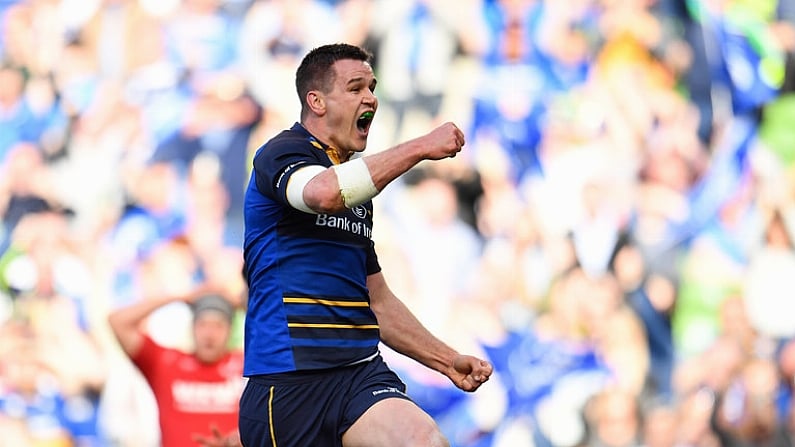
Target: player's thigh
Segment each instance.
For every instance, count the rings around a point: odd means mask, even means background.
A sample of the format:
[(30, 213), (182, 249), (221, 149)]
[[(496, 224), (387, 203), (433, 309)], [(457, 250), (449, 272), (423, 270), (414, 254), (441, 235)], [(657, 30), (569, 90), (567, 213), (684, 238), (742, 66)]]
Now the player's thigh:
[(389, 398), (377, 402), (368, 409), (344, 434), (342, 438), (343, 447), (448, 447), (449, 443), (441, 432), (433, 419), (410, 400), (399, 398)]

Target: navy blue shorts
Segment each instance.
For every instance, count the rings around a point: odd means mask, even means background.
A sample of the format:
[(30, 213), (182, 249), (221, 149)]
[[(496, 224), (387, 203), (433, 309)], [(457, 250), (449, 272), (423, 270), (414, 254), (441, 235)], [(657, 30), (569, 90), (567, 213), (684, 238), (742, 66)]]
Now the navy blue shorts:
[(396, 397), (411, 400), (405, 393), (405, 385), (394, 372), (390, 370), (381, 357), (377, 357), (371, 361), (335, 369), (257, 376), (250, 377), (240, 399), (239, 430), (244, 447), (342, 447), (341, 439), (346, 430), (369, 408), (380, 400)]

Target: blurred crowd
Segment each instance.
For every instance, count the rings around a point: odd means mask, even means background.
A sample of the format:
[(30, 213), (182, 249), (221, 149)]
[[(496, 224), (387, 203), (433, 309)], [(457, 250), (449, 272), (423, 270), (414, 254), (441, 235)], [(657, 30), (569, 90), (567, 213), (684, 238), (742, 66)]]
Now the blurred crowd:
[[(293, 76), (301, 57), (314, 46), (342, 40), (373, 51), (380, 103), (367, 151), (378, 151), (451, 119), (466, 131), (467, 143), (460, 157), (419, 166), (377, 196), (374, 238), (387, 281), (426, 325), (454, 347), (486, 356), (495, 366), (495, 378), (475, 394), (459, 393), (446, 379), (384, 349), (388, 363), (400, 372), (415, 400), (435, 417), (455, 447), (795, 446), (795, 118), (795, 3), (781, 0), (0, 0), (0, 446), (77, 447), (159, 445), (154, 397), (108, 331), (107, 313), (130, 302), (185, 292), (206, 281), (236, 293), (242, 291), (242, 199), (252, 153), (265, 139), (299, 119)], [(190, 309), (177, 302), (155, 312), (146, 323), (152, 337), (166, 346), (189, 349)]]

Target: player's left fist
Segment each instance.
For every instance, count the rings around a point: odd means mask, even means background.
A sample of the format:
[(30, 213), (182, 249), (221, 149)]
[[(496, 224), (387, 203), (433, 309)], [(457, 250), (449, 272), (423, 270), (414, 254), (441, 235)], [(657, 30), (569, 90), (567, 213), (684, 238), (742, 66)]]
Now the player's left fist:
[(488, 381), (493, 371), (493, 367), (489, 362), (470, 355), (458, 355), (453, 362), (453, 368), (454, 372), (451, 378), (455, 385), (464, 391), (471, 392), (476, 390), (484, 383)]

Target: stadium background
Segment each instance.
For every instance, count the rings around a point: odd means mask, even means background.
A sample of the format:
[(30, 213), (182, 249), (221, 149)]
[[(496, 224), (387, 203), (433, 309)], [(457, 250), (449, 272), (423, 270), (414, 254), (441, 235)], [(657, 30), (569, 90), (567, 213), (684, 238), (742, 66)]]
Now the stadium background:
[[(455, 446), (718, 445), (708, 419), (717, 405), (735, 439), (745, 439), (741, 421), (755, 418), (785, 431), (795, 430), (790, 404), (795, 367), (795, 295), (795, 86), (795, 3), (771, 0), (0, 0), (0, 446), (156, 446), (156, 412), (149, 390), (111, 338), (105, 318), (111, 308), (159, 294), (178, 293), (207, 278), (239, 292), (242, 192), (252, 151), (268, 137), (298, 119), (292, 76), (300, 57), (315, 45), (337, 41), (361, 44), (374, 52), (380, 107), (367, 150), (376, 151), (451, 119), (465, 130), (468, 142), (461, 157), (418, 167), (378, 196), (375, 240), (388, 281), (425, 324), (454, 347), (488, 357), (497, 367), (494, 379), (472, 396), (455, 391), (443, 378), (386, 351), (388, 362), (401, 372), (417, 402), (437, 419)], [(147, 323), (152, 336), (168, 346), (188, 348), (189, 310), (176, 304), (158, 311)], [(775, 411), (757, 415), (747, 397), (770, 403)]]

